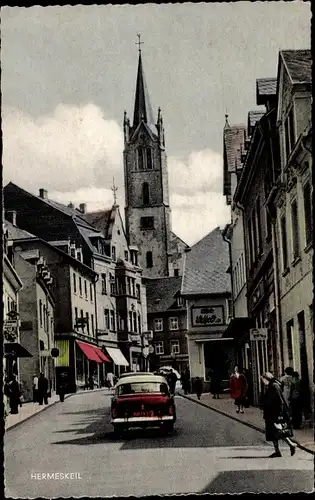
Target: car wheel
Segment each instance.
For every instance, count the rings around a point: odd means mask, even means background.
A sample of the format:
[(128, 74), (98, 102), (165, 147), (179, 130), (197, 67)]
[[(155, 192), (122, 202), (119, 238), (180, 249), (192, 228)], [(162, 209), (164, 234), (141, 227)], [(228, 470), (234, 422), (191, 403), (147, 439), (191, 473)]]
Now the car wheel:
[(164, 430), (166, 434), (171, 433), (174, 431), (174, 422), (168, 422), (163, 425)]

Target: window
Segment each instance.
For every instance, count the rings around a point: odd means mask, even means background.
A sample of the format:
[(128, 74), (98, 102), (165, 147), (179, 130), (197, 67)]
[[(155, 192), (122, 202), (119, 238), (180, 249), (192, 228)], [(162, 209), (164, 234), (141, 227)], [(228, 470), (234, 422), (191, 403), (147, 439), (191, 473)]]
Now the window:
[(159, 341), (155, 343), (155, 353), (158, 355), (163, 355), (164, 353), (164, 345), (163, 341)]
[(163, 331), (163, 319), (161, 318), (158, 318), (154, 319), (154, 331), (158, 332), (159, 331)]
[(181, 307), (184, 306), (184, 299), (181, 297), (177, 297), (177, 302), (176, 300), (177, 304), (177, 307)]
[(262, 243), (261, 224), (261, 216), (260, 209), (261, 211), (260, 202), (259, 196), (256, 201), (256, 210), (257, 224), (258, 242), (258, 253), (261, 254), (262, 252)]
[(256, 217), (256, 213), (255, 207), (252, 212), (252, 224), (253, 242), (253, 250), (254, 262), (256, 262), (257, 257), (258, 253), (257, 248), (258, 241), (257, 240), (257, 234)]
[(115, 246), (112, 246), (112, 260), (115, 261), (116, 261), (116, 250)]
[(140, 300), (140, 286), (138, 283), (136, 286), (136, 295), (138, 300)]
[(115, 276), (112, 274), (110, 274), (110, 293), (111, 295), (115, 295), (116, 293), (116, 287)]
[(110, 329), (109, 312), (109, 309), (104, 309), (105, 326), (105, 329), (108, 330)]
[(128, 256), (129, 258), (128, 251), (125, 251), (124, 254), (125, 257), (124, 257), (127, 262), (128, 260)]
[(153, 167), (152, 156), (152, 152), (151, 148), (147, 148), (146, 151), (147, 167), (147, 169), (152, 169)]
[(169, 326), (170, 330), (177, 330), (179, 329), (178, 322), (178, 317), (173, 317), (169, 318)]
[(75, 295), (77, 291), (76, 280), (76, 275), (77, 274), (73, 273), (73, 287)]
[(70, 250), (70, 253), (71, 257), (75, 258), (75, 248), (72, 247)]
[(149, 186), (147, 182), (144, 182), (142, 186), (142, 204), (146, 206), (150, 204), (149, 190)]
[(88, 298), (87, 289), (87, 283), (85, 279), (84, 282), (84, 287), (86, 300)]
[(94, 284), (90, 283), (90, 301), (93, 302), (93, 285)]
[(76, 254), (77, 255), (76, 259), (77, 257), (77, 260), (81, 261), (81, 252), (79, 249)]
[(293, 366), (293, 344), (292, 340), (293, 332), (293, 327), (294, 325), (293, 320), (291, 320), (287, 323), (286, 327), (287, 339), (288, 364), (290, 365), (288, 366)]
[(94, 316), (95, 315), (91, 314), (91, 328), (92, 334), (93, 336), (95, 332), (94, 331)]
[(313, 230), (312, 204), (311, 191), (311, 187), (310, 182), (307, 182), (303, 188), (304, 208), (305, 225), (306, 245), (308, 245), (312, 242)]
[(79, 291), (81, 297), (82, 295), (82, 279), (83, 278), (79, 277)]
[(89, 334), (90, 332), (89, 318), (89, 314), (87, 311), (86, 316), (87, 333)]
[(43, 325), (45, 332), (46, 330), (46, 317), (47, 319), (46, 312), (46, 307), (44, 304), (43, 309)]
[(132, 333), (133, 329), (133, 316), (131, 311), (129, 311), (129, 331), (131, 331)]
[(75, 325), (77, 325), (78, 315), (78, 309), (79, 308), (75, 307)]
[(139, 312), (138, 313), (138, 332), (141, 333), (141, 316)]
[(132, 296), (135, 296), (136, 295), (135, 288), (135, 278), (131, 278), (132, 288)]
[(175, 341), (171, 341), (171, 354), (178, 354), (180, 353), (180, 349), (179, 340), (173, 340)]
[(142, 148), (138, 148), (137, 151), (137, 165), (139, 170), (143, 170), (144, 169), (143, 152)]
[(150, 217), (152, 216), (148, 217), (141, 217), (140, 220), (140, 229), (145, 230), (149, 230), (154, 229), (154, 217)]
[(146, 267), (148, 268), (152, 268), (153, 266), (153, 262), (152, 251), (148, 251), (147, 253), (146, 251)]
[(111, 331), (115, 331), (116, 330), (115, 325), (115, 311), (111, 310), (110, 313), (110, 329)]
[(291, 205), (291, 215), (292, 231), (293, 255), (293, 259), (296, 259), (299, 255), (299, 237), (298, 216), (298, 211), (297, 202), (295, 199)]
[(106, 279), (106, 274), (104, 273), (102, 274), (101, 275), (101, 279), (102, 291), (102, 295), (103, 295), (107, 294)]
[(286, 159), (287, 161), (294, 147), (295, 143), (295, 135), (294, 118), (294, 114), (293, 107), (292, 107), (285, 122), (285, 139)]
[(178, 277), (179, 275), (179, 270), (180, 269), (176, 268), (174, 270), (174, 277)]
[(252, 227), (251, 220), (249, 217), (248, 222), (248, 239), (249, 245), (250, 263), (250, 267), (252, 264), (254, 259), (253, 256), (252, 236)]
[(43, 312), (42, 305), (42, 301), (40, 298), (39, 303), (39, 310), (40, 324), (41, 328), (43, 325)]
[(137, 332), (137, 313), (135, 312), (133, 312), (133, 331), (136, 332)]
[(281, 220), (281, 235), (282, 249), (282, 253), (283, 271), (285, 271), (288, 267), (288, 255), (287, 242), (286, 223), (286, 217), (282, 215)]

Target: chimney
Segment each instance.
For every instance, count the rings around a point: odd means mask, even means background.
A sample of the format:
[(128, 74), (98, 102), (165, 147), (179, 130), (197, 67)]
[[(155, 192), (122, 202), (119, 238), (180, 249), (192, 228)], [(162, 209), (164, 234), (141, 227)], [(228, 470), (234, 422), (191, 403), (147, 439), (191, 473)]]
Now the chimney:
[(42, 188), (40, 189), (39, 190), (39, 197), (43, 199), (47, 199), (48, 197), (48, 191)]
[(73, 203), (71, 201), (68, 205), (69, 208), (73, 209), (74, 207)]
[(79, 209), (81, 213), (85, 214), (86, 212), (86, 203), (82, 203), (79, 205)]
[(10, 222), (13, 226), (16, 226), (16, 216), (17, 214), (15, 210), (9, 210), (5, 212), (6, 216), (6, 220)]

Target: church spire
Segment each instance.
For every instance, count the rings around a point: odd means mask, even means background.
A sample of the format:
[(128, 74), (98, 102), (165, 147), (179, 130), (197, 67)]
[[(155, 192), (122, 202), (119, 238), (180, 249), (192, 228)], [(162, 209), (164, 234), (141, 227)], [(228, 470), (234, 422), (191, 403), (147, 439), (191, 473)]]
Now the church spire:
[(143, 71), (141, 51), (140, 46), (143, 42), (140, 41), (140, 35), (138, 35), (139, 39), (139, 42), (135, 42), (139, 45), (139, 54), (138, 69), (136, 87), (135, 100), (134, 113), (133, 124), (133, 128), (137, 127), (142, 120), (149, 124), (154, 124), (154, 122), (152, 110)]

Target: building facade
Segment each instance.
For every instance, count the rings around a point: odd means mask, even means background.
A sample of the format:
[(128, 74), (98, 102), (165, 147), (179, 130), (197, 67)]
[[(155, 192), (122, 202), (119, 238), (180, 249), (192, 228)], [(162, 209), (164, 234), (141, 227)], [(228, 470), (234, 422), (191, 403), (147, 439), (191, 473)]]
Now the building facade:
[(147, 308), (148, 314), (148, 329), (153, 332), (153, 340), (154, 350), (150, 357), (151, 370), (155, 370), (163, 366), (172, 366), (179, 372), (184, 372), (189, 363), (187, 343), (187, 316), (185, 300), (180, 296), (182, 277), (162, 277), (164, 278), (149, 279), (145, 280), (148, 300)]

